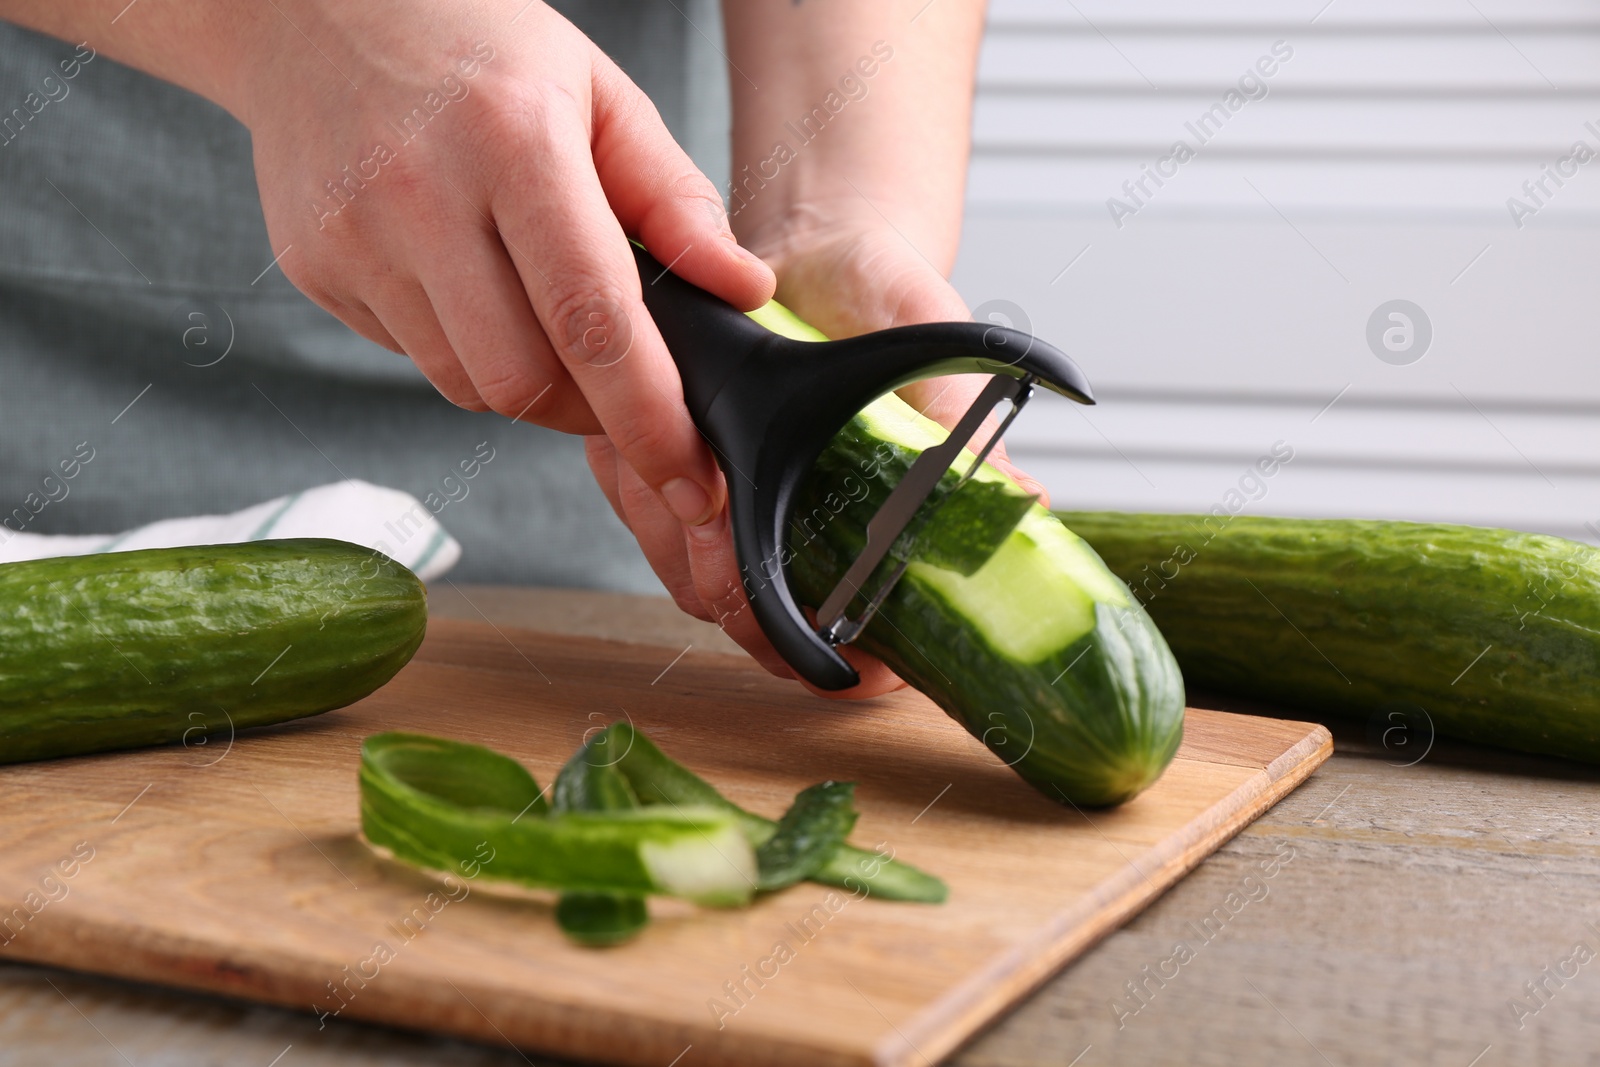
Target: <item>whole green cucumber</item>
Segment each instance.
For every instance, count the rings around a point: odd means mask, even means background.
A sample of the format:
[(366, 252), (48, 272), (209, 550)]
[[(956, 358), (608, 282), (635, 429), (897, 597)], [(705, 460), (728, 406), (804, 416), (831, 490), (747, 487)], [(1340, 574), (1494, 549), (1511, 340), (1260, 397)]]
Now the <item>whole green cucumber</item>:
[[(1185, 703), (1179, 667), (1151, 619), (1087, 544), (992, 466), (985, 465), (958, 490), (956, 472), (949, 472), (931, 502), (941, 504), (911, 542), (907, 569), (856, 644), (879, 658), (953, 717), (1023, 778), (1056, 802), (1103, 806), (1127, 800), (1159, 778), (1180, 744)], [(890, 393), (860, 412), (824, 450), (799, 496), (788, 545), (790, 577), (803, 604), (819, 606), (864, 546), (866, 525), (922, 452), (946, 439), (945, 431)], [(781, 308), (771, 305), (752, 316), (770, 328), (803, 340), (822, 337)], [(891, 558), (866, 585), (871, 589), (895, 563)], [(964, 472), (974, 457), (965, 450), (955, 466)], [(996, 517), (1005, 536), (995, 539)]]
[(307, 716), (347, 705), (371, 693), (398, 672), (420, 644), (426, 627), (426, 592), (407, 568), (370, 549), (327, 539), (288, 539), (238, 544), (134, 551), (21, 562), (0, 566), (0, 763), (182, 741)]
[(1334, 713), (1370, 716), (1409, 704), (1424, 709), (1438, 734), (1514, 749), (1600, 763), (1600, 550), (1552, 536), (1476, 527), (1379, 521), (1059, 512), (1130, 585), (1160, 625), (1192, 686)]

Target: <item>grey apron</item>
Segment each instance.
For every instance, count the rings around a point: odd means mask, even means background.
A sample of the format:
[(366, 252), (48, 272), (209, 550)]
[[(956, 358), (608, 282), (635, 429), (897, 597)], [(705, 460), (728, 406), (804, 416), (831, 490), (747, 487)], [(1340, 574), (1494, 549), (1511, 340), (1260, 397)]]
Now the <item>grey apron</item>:
[[(274, 268), (254, 182), (248, 132), (220, 109), (196, 96), (99, 56), (72, 67), (75, 46), (0, 22), (0, 512), (10, 528), (40, 533), (109, 532), (172, 516), (224, 512), (341, 478), (357, 478), (448, 501), (438, 517), (465, 548), (456, 580), (661, 591), (643, 558), (587, 473), (580, 439), (455, 408), (436, 394), (410, 362), (358, 337), (302, 296)], [(719, 184), (727, 168), (727, 104), (715, 0), (597, 0), (555, 5), (595, 39), (652, 97), (677, 138)]]

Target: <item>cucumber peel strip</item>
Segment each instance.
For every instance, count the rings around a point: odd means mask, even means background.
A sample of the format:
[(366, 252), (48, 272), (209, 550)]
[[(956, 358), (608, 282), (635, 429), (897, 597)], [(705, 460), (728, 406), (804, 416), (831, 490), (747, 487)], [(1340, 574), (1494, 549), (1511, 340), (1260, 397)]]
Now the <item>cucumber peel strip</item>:
[(853, 806), (854, 784), (828, 781), (807, 788), (797, 795), (791, 807), (778, 822), (774, 833), (757, 848), (758, 885), (763, 891), (783, 888), (812, 877), (824, 866), (842, 844), (857, 820), (858, 814)]
[(747, 904), (756, 888), (755, 852), (732, 813), (706, 806), (621, 811), (552, 813), (534, 779), (513, 759), (479, 746), (422, 735), (393, 732), (367, 738), (361, 749), (360, 785), (363, 832), (372, 844), (389, 848), (398, 858), (423, 867), (452, 872), (480, 871), (490, 878), (563, 891), (677, 896), (712, 906)]
[[(624, 720), (609, 727), (611, 755), (643, 805), (670, 805), (678, 810), (718, 809), (736, 817), (750, 844), (759, 850), (778, 831), (778, 823), (740, 808), (691, 771), (665, 755), (650, 739)], [(948, 891), (944, 881), (881, 853), (840, 844), (821, 867), (807, 876), (809, 880), (867, 893), (885, 900), (938, 904), (947, 900)]]

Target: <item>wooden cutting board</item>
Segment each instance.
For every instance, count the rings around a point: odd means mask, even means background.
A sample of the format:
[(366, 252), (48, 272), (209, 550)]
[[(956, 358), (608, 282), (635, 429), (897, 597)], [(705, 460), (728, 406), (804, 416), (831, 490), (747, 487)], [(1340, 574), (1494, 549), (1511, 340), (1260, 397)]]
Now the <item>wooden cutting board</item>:
[[(209, 743), (0, 768), (0, 955), (639, 1067), (717, 1065), (932, 1064), (1169, 886), (1306, 777), (1332, 751), (1329, 733), (1318, 725), (1189, 709), (1182, 750), (1159, 783), (1115, 811), (1071, 811), (1035, 793), (927, 699), (909, 691), (865, 703), (824, 702), (728, 656), (670, 650), (435, 619), (420, 654), (387, 688), (355, 706), (304, 722)], [(805, 883), (737, 911), (708, 911), (665, 901), (643, 937), (618, 949), (586, 950), (565, 942), (554, 927), (549, 896), (496, 890), (483, 879), (443, 883), (374, 854), (359, 837), (357, 771), (360, 740), (385, 728), (431, 732), (489, 745), (523, 760), (546, 785), (589, 729), (624, 716), (746, 808), (776, 816), (802, 786), (827, 778), (857, 780), (861, 817), (852, 841), (883, 848), (948, 880), (951, 899), (943, 906), (893, 904)]]

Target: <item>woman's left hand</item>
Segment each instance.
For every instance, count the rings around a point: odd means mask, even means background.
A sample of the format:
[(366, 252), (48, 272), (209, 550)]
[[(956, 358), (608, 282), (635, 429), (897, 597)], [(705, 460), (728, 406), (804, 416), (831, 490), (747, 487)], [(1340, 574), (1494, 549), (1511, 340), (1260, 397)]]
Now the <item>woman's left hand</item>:
[[(956, 290), (907, 238), (876, 217), (841, 223), (835, 222), (808, 233), (764, 239), (758, 231), (748, 246), (773, 267), (779, 281), (775, 298), (830, 338), (842, 338), (893, 327), (940, 321), (969, 321), (973, 316)], [(933, 377), (901, 388), (898, 394), (920, 412), (949, 428), (963, 415), (989, 380), (986, 374)], [(987, 459), (1047, 504), (1044, 486), (1011, 464), (1001, 441)], [(854, 205), (841, 205), (828, 210), (831, 218), (867, 212), (869, 205), (859, 201)], [(982, 429), (975, 440), (984, 440)]]

